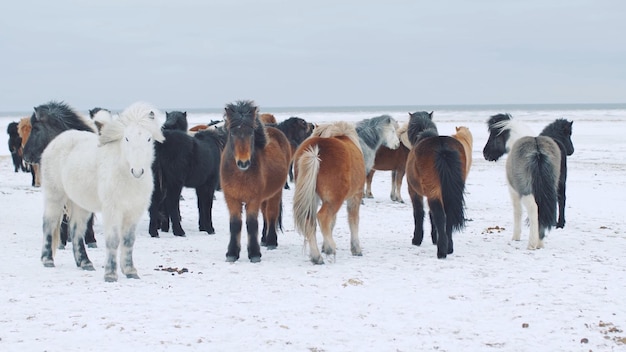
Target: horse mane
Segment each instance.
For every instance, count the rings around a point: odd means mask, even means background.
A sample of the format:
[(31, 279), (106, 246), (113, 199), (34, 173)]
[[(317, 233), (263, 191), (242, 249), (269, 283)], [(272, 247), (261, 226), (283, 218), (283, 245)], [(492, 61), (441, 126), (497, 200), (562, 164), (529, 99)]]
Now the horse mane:
[(432, 120), (433, 112), (429, 113), (425, 111), (417, 111), (419, 112), (409, 113), (410, 117), (408, 124), (408, 138), (412, 146), (416, 144), (420, 133), (426, 129), (431, 128), (437, 131), (436, 124)]
[(349, 138), (359, 149), (362, 153), (358, 135), (356, 129), (354, 125), (347, 122), (341, 121), (327, 124), (321, 124), (316, 127), (313, 131), (311, 136), (314, 136), (324, 138), (328, 138), (341, 136), (345, 136)]
[(439, 136), (439, 134), (436, 128), (435, 128), (430, 127), (426, 129), (418, 133), (418, 134), (415, 140), (414, 144), (416, 144), (423, 140), (431, 137), (435, 137)]
[(410, 141), (408, 137), (408, 121), (401, 126), (397, 129), (397, 133), (398, 137), (403, 145), (408, 149), (411, 149), (412, 146)]
[(114, 119), (104, 124), (100, 131), (99, 144), (103, 145), (120, 140), (123, 136), (126, 127), (132, 124), (136, 124), (143, 128), (147, 129), (152, 135), (156, 142), (163, 142), (165, 138), (162, 133), (158, 117), (163, 115), (161, 112), (145, 102), (137, 102), (127, 108)]
[(50, 102), (34, 107), (34, 111), (31, 117), (31, 124), (35, 120), (39, 120), (51, 126), (57, 130), (63, 131), (68, 130), (76, 130), (93, 132), (97, 131), (95, 124), (91, 120), (76, 112), (68, 105), (65, 102), (51, 101)]
[(264, 125), (259, 119), (258, 108), (252, 100), (241, 100), (226, 105), (225, 110), (225, 125), (228, 130), (234, 127), (246, 125), (254, 129), (254, 140), (255, 148), (264, 149), (268, 142), (269, 137), (267, 135)]
[(520, 138), (526, 136), (535, 136), (534, 132), (523, 122), (515, 119), (513, 119), (511, 115), (507, 113), (508, 114), (499, 114), (491, 116), (488, 122), (488, 127), (489, 131), (497, 131), (497, 136), (508, 130), (510, 135), (506, 143), (508, 151), (515, 141), (516, 141)]
[(397, 122), (391, 116), (387, 115), (382, 115), (372, 118), (364, 119), (358, 122), (355, 127), (358, 135), (365, 145), (373, 149), (377, 147), (377, 144), (380, 138), (381, 123), (388, 121), (395, 124), (397, 129)]
[(573, 122), (571, 122), (563, 118), (560, 118), (546, 126), (540, 134), (540, 135), (549, 136), (558, 139), (562, 138), (564, 136), (570, 136), (572, 132), (572, 126)]

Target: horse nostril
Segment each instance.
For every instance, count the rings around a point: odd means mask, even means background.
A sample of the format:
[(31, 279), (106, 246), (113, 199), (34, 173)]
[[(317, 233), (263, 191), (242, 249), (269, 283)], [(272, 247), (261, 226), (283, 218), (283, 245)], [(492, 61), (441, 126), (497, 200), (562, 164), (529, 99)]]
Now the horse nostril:
[(143, 168), (137, 172), (134, 168), (131, 168), (131, 173), (134, 177), (138, 178), (142, 176), (144, 174), (144, 170)]
[(249, 168), (250, 164), (250, 160), (243, 161), (239, 160), (236, 163), (238, 168), (242, 170), (247, 170)]

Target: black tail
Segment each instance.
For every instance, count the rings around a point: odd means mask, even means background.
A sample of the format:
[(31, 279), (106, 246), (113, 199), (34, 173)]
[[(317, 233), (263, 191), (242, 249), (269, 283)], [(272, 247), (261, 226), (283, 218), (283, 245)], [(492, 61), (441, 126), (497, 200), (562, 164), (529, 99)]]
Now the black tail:
[[(532, 192), (538, 207), (538, 221), (540, 229), (549, 229), (556, 224), (557, 194), (557, 187), (558, 175), (555, 173), (554, 168), (547, 155), (538, 150), (534, 162), (530, 163), (530, 172), (532, 179)], [(544, 232), (540, 231), (540, 237)]]
[(465, 183), (463, 179), (462, 165), (460, 158), (460, 153), (456, 150), (451, 148), (442, 140), (441, 148), (437, 152), (435, 160), (435, 167), (438, 173), (441, 186), (442, 198), (447, 221), (446, 222), (451, 225), (453, 230), (460, 230), (465, 227), (464, 202), (464, 193)]

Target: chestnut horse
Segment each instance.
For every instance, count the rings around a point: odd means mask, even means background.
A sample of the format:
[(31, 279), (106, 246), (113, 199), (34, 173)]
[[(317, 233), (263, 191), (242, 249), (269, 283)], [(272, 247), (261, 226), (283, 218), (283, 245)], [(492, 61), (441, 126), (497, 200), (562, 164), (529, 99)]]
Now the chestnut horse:
[[(336, 246), (332, 234), (337, 212), (346, 200), (351, 239), (351, 253), (356, 256), (362, 255), (358, 234), (360, 204), (363, 196), (363, 187), (365, 179), (365, 161), (360, 147), (359, 138), (354, 126), (345, 122), (337, 122), (333, 124), (318, 126), (313, 132), (312, 136), (305, 140), (297, 150), (294, 159), (295, 188), (293, 200), (293, 211), (296, 230), (303, 235), (310, 248), (310, 259), (315, 264), (324, 264), (323, 260), (316, 241), (316, 227), (318, 219), (323, 236), (322, 251), (327, 255), (336, 256)], [(321, 200), (321, 209), (317, 209)]]
[(242, 214), (244, 203), (246, 214), (246, 227), (248, 235), (248, 257), (251, 262), (260, 262), (261, 256), (258, 235), (258, 214), (260, 209), (263, 215), (264, 225), (261, 241), (269, 250), (277, 247), (277, 229), (282, 229), (282, 190), (287, 177), (291, 156), (290, 144), (286, 136), (278, 129), (266, 126), (259, 119), (257, 106), (251, 101), (238, 101), (225, 107), (225, 127), (227, 131), (226, 144), (221, 156), (220, 175), (221, 186), (230, 216), (230, 240), (226, 256), (227, 261), (233, 262), (239, 259), (241, 247)]
[(390, 197), (392, 201), (404, 203), (401, 194), (401, 190), (402, 180), (405, 174), (407, 157), (411, 146), (407, 136), (408, 128), (408, 123), (398, 129), (397, 133), (401, 143), (397, 149), (391, 149), (383, 145), (377, 150), (372, 170), (367, 174), (366, 181), (365, 198), (374, 198), (371, 189), (371, 185), (375, 171), (392, 171), (391, 175), (392, 181), (392, 187)]
[(433, 129), (426, 129), (416, 137), (411, 135), (411, 140), (416, 141), (407, 158), (407, 182), (412, 203), (415, 228), (412, 243), (417, 246), (421, 245), (423, 238), (424, 205), (423, 198), (427, 198), (433, 230), (431, 234), (433, 242), (437, 244), (437, 257), (442, 259), (453, 252), (452, 232), (463, 228), (465, 223), (464, 208), (464, 200), (465, 178), (468, 169), (465, 149), (461, 142), (451, 136), (441, 136)]
[(260, 114), (259, 117), (260, 121), (264, 124), (276, 124), (277, 122), (277, 121), (274, 115), (269, 113), (262, 113), (264, 114)]
[[(20, 119), (18, 126), (18, 133), (21, 139), (22, 146), (22, 153), (32, 131), (31, 118), (32, 117), (28, 116)], [(32, 180), (31, 185), (34, 187), (40, 187), (41, 183), (40, 170), (39, 163), (29, 162), (25, 161), (30, 170), (32, 176)]]

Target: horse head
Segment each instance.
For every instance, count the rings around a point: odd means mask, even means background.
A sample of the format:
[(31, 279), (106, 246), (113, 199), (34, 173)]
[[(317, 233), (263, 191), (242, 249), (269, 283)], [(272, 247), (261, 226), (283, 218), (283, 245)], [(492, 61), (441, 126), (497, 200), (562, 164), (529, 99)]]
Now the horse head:
[(511, 115), (507, 114), (498, 114), (490, 117), (487, 123), (489, 134), (488, 140), (483, 149), (483, 155), (486, 161), (496, 161), (503, 155), (508, 152), (507, 143), (510, 137), (510, 126), (508, 125), (511, 120)]
[(237, 166), (240, 170), (245, 171), (251, 166), (254, 155), (255, 148), (263, 149), (267, 143), (267, 138), (263, 125), (259, 119), (258, 114), (258, 107), (251, 101), (238, 101), (234, 103), (228, 104), (225, 108), (225, 126), (228, 132), (227, 141), (228, 148), (233, 151), (235, 162)]
[(31, 133), (24, 147), (24, 156), (26, 161), (30, 163), (39, 163), (43, 151), (50, 141), (62, 132), (71, 129), (94, 132), (97, 131), (92, 121), (78, 114), (70, 107), (66, 104), (62, 102), (50, 101), (52, 102), (35, 107), (30, 119), (31, 127)]
[(188, 129), (187, 112), (175, 111), (170, 112), (166, 112), (166, 120), (161, 128), (166, 129), (185, 131)]
[(419, 112), (409, 113), (409, 117), (408, 130), (407, 134), (411, 145), (415, 145), (419, 136), (421, 132), (427, 129), (434, 129), (436, 132), (437, 130), (436, 124), (432, 120), (434, 112), (418, 111)]
[(384, 117), (382, 127), (383, 128), (382, 139), (383, 143), (382, 144), (390, 149), (397, 149), (400, 145), (400, 139), (397, 132), (399, 128), (398, 122), (393, 118), (387, 115), (382, 115), (386, 117)]
[(127, 167), (132, 176), (136, 178), (140, 178), (150, 170), (154, 159), (154, 141), (163, 142), (165, 138), (162, 133), (155, 109), (144, 103), (136, 103), (125, 110), (114, 120), (103, 125), (99, 138), (100, 146), (104, 146), (108, 144), (119, 143), (120, 153), (120, 159), (124, 160)]
[(560, 143), (564, 148), (567, 156), (573, 155), (574, 151), (574, 147), (571, 138), (573, 121), (569, 121), (565, 119), (557, 119), (552, 123), (545, 127), (541, 134), (547, 136), (551, 137)]

